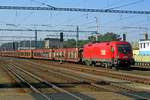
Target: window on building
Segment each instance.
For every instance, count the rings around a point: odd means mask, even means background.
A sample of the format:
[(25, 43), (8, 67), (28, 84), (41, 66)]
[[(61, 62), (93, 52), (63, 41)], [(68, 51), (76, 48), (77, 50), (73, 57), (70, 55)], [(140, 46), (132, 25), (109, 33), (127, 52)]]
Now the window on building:
[(143, 45), (143, 48), (145, 48), (145, 42)]
[(142, 43), (140, 43), (140, 48), (142, 48)]
[(150, 46), (150, 42), (148, 42), (147, 44), (148, 48)]

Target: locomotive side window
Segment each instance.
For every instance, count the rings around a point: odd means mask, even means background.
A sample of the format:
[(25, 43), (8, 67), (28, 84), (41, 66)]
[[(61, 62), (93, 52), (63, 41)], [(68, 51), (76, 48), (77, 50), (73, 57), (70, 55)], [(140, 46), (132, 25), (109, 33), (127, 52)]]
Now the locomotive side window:
[(114, 52), (114, 48), (112, 47), (111, 46), (111, 51)]
[(129, 45), (118, 45), (118, 50), (121, 54), (122, 53), (126, 54), (131, 52), (132, 50), (131, 51), (131, 46)]

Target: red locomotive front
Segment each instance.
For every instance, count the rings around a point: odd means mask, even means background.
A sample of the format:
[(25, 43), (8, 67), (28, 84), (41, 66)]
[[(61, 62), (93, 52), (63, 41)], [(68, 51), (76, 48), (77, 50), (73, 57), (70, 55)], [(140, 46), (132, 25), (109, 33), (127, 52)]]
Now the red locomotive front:
[(133, 56), (132, 51), (131, 45), (127, 42), (119, 41), (111, 41), (113, 42), (108, 42), (98, 43), (88, 44), (84, 46), (83, 51), (83, 57), (82, 61), (88, 65), (94, 65), (98, 63), (102, 65), (105, 65), (106, 67), (117, 66), (115, 67), (120, 67), (125, 66), (123, 65), (129, 66), (133, 64), (134, 64)]

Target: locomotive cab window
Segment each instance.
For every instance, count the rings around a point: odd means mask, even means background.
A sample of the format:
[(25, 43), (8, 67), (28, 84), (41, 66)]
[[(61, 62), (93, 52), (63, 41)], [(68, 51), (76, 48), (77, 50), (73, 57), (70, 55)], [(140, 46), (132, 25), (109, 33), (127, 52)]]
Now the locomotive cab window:
[(111, 46), (111, 51), (114, 52), (114, 48), (112, 47)]
[(118, 50), (121, 54), (122, 53), (126, 54), (131, 52), (132, 50), (131, 51), (131, 46), (129, 45), (118, 45)]

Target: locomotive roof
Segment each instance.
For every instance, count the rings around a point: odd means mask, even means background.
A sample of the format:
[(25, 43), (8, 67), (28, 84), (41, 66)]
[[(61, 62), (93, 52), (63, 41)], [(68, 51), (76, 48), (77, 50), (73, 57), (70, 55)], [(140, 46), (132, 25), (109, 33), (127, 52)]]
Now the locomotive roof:
[(93, 43), (86, 44), (85, 46), (91, 46), (100, 45), (113, 44), (128, 44), (128, 42), (124, 41), (111, 41), (109, 42), (105, 42)]

